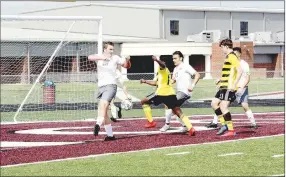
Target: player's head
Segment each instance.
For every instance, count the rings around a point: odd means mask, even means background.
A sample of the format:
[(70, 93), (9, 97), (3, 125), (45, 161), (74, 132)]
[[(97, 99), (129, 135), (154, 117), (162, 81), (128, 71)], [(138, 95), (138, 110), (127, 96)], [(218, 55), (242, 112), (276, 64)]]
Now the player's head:
[(240, 58), (241, 54), (241, 48), (240, 47), (237, 47), (233, 48), (233, 50), (237, 57)]
[(182, 63), (184, 58), (183, 54), (179, 51), (175, 51), (173, 54), (172, 58), (173, 56), (173, 60), (175, 66), (176, 66)]
[(219, 45), (219, 48), (220, 46), (224, 54), (228, 54), (231, 50), (232, 52), (233, 47), (233, 43), (231, 39), (225, 39), (221, 41)]
[(114, 43), (112, 42), (105, 42), (103, 46), (103, 50), (105, 54), (109, 54), (112, 55), (114, 51)]

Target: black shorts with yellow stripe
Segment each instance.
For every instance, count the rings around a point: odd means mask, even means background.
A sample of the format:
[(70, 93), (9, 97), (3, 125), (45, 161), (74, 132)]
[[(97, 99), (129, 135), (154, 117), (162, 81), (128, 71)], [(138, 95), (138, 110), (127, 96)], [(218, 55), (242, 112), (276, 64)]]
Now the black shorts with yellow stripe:
[(169, 95), (165, 96), (157, 95), (154, 93), (151, 94), (146, 97), (148, 100), (147, 104), (151, 104), (157, 106), (160, 104), (165, 104), (169, 109), (173, 109), (173, 108), (177, 107), (177, 99), (176, 95)]

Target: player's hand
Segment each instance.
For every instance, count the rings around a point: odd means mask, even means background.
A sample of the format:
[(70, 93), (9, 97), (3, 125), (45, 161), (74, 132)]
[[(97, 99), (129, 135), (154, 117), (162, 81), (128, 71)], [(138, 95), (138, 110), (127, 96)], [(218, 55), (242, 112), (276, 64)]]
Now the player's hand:
[(221, 79), (217, 79), (215, 83), (217, 86), (219, 84), (220, 80)]
[(154, 56), (152, 56), (152, 60), (155, 61), (159, 60)]
[(146, 80), (142, 79), (140, 79), (140, 84), (145, 83), (146, 83)]

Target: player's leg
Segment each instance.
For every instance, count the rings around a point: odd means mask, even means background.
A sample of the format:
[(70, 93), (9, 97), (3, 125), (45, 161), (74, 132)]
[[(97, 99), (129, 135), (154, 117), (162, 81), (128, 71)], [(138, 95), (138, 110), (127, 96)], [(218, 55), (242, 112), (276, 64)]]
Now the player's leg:
[(179, 106), (178, 108), (177, 101), (177, 99), (175, 95), (172, 95), (168, 96), (161, 96), (161, 99), (164, 104), (168, 106), (167, 107), (172, 109), (174, 114), (178, 116), (183, 122), (186, 126), (188, 130), (190, 135), (193, 136), (195, 135), (195, 130), (192, 125), (188, 117), (183, 114), (183, 113)]
[(173, 113), (172, 109), (169, 109), (165, 104), (165, 122), (164, 126), (159, 130), (162, 132), (164, 132), (168, 130), (169, 128), (170, 130), (170, 123)]
[(213, 109), (215, 113), (213, 120), (208, 124), (204, 125), (208, 128), (217, 128), (218, 124), (218, 119), (222, 125), (224, 125), (224, 121), (225, 122), (223, 117), (219, 105), (221, 101), (220, 96), (221, 98), (222, 91), (220, 90), (216, 93), (215, 98), (212, 99), (211, 106)]
[(254, 116), (250, 108), (249, 109), (248, 99), (248, 95), (249, 95), (248, 91), (248, 87), (245, 87), (241, 94), (239, 94), (235, 95), (237, 96), (236, 102), (237, 101), (239, 105), (240, 103), (243, 108), (247, 116), (251, 123), (251, 125), (253, 128), (257, 128), (256, 120), (255, 122)]
[(152, 114), (152, 110), (150, 105), (155, 103), (153, 102), (155, 101), (157, 96), (153, 93), (152, 93), (142, 100), (141, 99), (141, 103), (146, 119), (147, 117), (148, 123), (144, 126), (147, 128), (155, 127), (156, 126), (156, 122), (154, 121), (153, 120)]
[(109, 114), (108, 115), (113, 122), (116, 122), (119, 117), (118, 113), (119, 109), (114, 103), (114, 100), (116, 99), (112, 99), (111, 103), (110, 101), (110, 105)]
[[(182, 92), (178, 91), (176, 95), (177, 101), (177, 106), (180, 107), (189, 99), (191, 98), (190, 96)], [(182, 119), (177, 116), (176, 117), (178, 121), (182, 126), (181, 129), (180, 127), (181, 132), (187, 132), (188, 130), (188, 129), (185, 124), (182, 120)]]
[[(223, 98), (223, 99), (220, 104), (220, 108), (223, 114), (223, 117), (225, 121), (225, 125), (220, 129), (228, 130), (228, 132), (222, 136), (235, 136), (236, 134), (235, 129), (234, 131), (233, 123), (232, 119), (231, 114), (228, 108), (231, 102), (233, 102), (235, 99), (236, 98), (235, 93), (228, 90), (224, 93)], [(220, 132), (220, 130), (217, 134), (221, 135), (222, 134), (226, 131)]]
[(117, 86), (115, 85), (107, 85), (100, 88), (101, 90), (99, 97), (100, 98), (99, 105), (99, 114), (98, 119), (99, 117), (101, 121), (103, 116), (103, 121), (97, 122), (94, 129), (94, 136), (97, 136), (99, 132), (100, 128), (104, 122), (104, 127), (107, 134), (107, 136), (105, 139), (106, 141), (110, 140), (114, 140), (115, 138), (113, 135), (113, 133), (110, 119), (109, 118), (107, 115), (108, 108), (111, 101), (115, 96), (116, 94)]

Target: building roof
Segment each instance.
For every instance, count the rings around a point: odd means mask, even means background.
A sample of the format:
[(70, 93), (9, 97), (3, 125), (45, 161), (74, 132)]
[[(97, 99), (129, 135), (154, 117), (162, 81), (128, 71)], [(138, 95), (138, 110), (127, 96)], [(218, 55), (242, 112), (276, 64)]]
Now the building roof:
[[(15, 28), (5, 27), (1, 26), (1, 41), (61, 41), (65, 34), (65, 32), (51, 31), (40, 30)], [(103, 35), (103, 41), (112, 41), (117, 43), (128, 42), (164, 42), (167, 40), (159, 39), (148, 38), (132, 37), (123, 36), (109, 35)], [(97, 34), (91, 34), (73, 33), (69, 33), (66, 38), (65, 41), (79, 41), (92, 42), (97, 41)]]
[(208, 11), (229, 12), (254, 12), (275, 13), (284, 13), (285, 9), (283, 8), (279, 9), (275, 9), (255, 8), (246, 8), (236, 7), (232, 8), (228, 7), (212, 7), (192, 6), (172, 5), (157, 5), (137, 4), (117, 4), (93, 2), (77, 5), (69, 5), (65, 7), (47, 9), (43, 10), (30, 11), (20, 14), (27, 14), (35, 12), (49, 11), (50, 10), (63, 9), (75, 7), (86, 6), (95, 6), (116, 7), (124, 7), (131, 8), (144, 9), (165, 10), (171, 10), (190, 11)]

